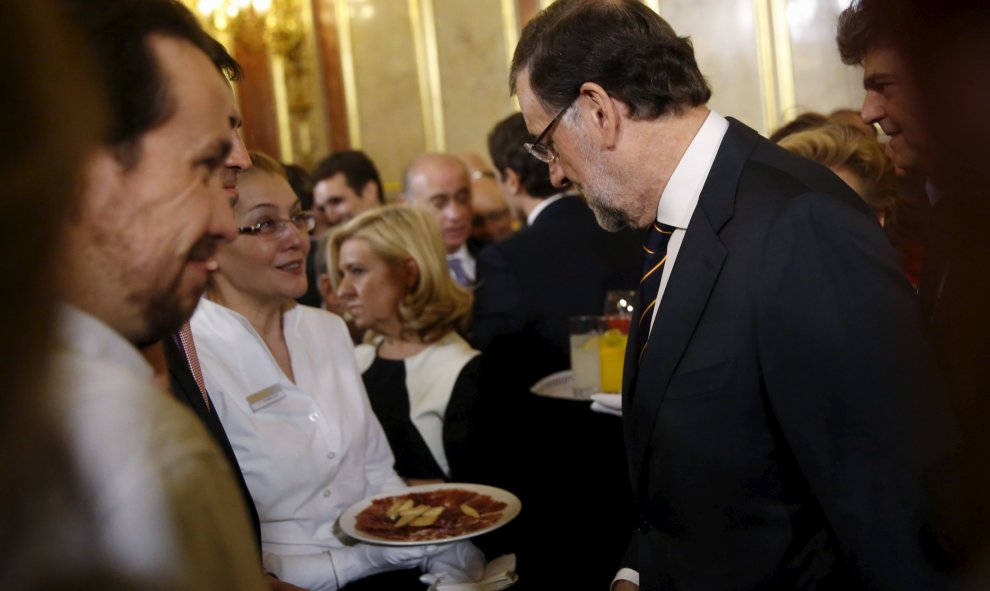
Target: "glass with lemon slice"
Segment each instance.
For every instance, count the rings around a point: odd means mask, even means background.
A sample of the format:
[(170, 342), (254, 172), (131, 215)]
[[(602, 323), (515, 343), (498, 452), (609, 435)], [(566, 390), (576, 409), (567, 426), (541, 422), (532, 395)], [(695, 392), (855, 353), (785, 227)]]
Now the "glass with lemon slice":
[(575, 398), (587, 398), (600, 390), (599, 353), (599, 323), (602, 318), (595, 316), (576, 316), (570, 318), (570, 351), (572, 374), (572, 387)]

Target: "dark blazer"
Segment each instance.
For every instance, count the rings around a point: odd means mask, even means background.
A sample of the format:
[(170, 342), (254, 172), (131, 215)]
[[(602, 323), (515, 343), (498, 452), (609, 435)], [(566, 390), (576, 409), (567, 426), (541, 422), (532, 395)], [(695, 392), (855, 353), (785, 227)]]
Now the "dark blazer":
[(541, 369), (545, 374), (569, 367), (569, 317), (577, 315), (602, 315), (606, 290), (614, 289), (632, 290), (638, 286), (642, 233), (630, 231), (610, 233), (599, 227), (592, 212), (579, 196), (566, 196), (548, 206), (540, 213), (532, 226), (524, 228), (511, 237), (484, 249), (478, 259), (478, 286), (476, 290), (471, 342), (477, 349), (484, 350), (496, 336), (521, 332), (541, 343), (552, 358)]
[(922, 480), (945, 432), (932, 433), (944, 415), (931, 402), (935, 381), (931, 353), (923, 338), (917, 301), (882, 230), (862, 201), (826, 168), (787, 153), (732, 119), (721, 145), (678, 254), (640, 367), (631, 346), (626, 357), (623, 409), (627, 454), (639, 520), (624, 562), (639, 571), (643, 590), (800, 589), (939, 589), (944, 583), (921, 551), (929, 506)]
[(214, 410), (207, 408), (189, 366), (185, 353), (177, 344), (171, 335), (163, 339), (166, 362), (168, 368), (172, 390), (177, 399), (192, 409), (205, 426), (216, 442), (227, 460), (241, 492), (255, 535), (256, 542), (260, 554), (260, 522), (255, 505), (243, 477), (237, 460), (218, 416)]

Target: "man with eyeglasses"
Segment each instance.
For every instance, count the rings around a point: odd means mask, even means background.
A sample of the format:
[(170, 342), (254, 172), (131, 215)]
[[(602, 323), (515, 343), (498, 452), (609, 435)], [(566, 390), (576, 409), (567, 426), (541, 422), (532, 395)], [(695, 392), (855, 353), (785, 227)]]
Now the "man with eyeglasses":
[(627, 349), (623, 381), (623, 422), (637, 521), (613, 589), (941, 589), (945, 583), (922, 549), (933, 546), (923, 475), (941, 452), (942, 409), (933, 400), (935, 380), (931, 353), (923, 339), (915, 298), (879, 225), (856, 195), (827, 169), (784, 152), (738, 121), (722, 117), (707, 107), (711, 92), (695, 61), (692, 46), (647, 6), (634, 0), (558, 0), (527, 25), (515, 50), (510, 79), (530, 131), (539, 135), (526, 149), (548, 165), (553, 183), (579, 187), (605, 229), (646, 228), (640, 294)]

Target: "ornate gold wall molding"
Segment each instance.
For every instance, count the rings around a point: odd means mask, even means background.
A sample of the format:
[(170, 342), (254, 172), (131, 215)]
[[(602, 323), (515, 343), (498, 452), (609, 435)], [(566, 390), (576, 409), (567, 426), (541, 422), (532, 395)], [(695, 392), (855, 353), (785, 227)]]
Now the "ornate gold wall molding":
[(789, 28), (787, 18), (787, 7), (786, 0), (754, 0), (757, 51), (759, 63), (760, 83), (765, 126), (768, 131), (778, 128), (785, 122), (787, 112), (793, 109), (796, 103), (794, 76)]
[(414, 43), (424, 132), (427, 152), (444, 152), (446, 148), (445, 122), (442, 98), (442, 88), (438, 52), (433, 0), (409, 0), (409, 11)]
[(271, 87), (271, 110), (277, 125), (277, 150), (269, 144), (265, 149), (284, 161), (297, 162), (306, 166), (312, 165), (316, 150), (324, 143), (316, 135), (320, 127), (315, 122), (319, 106), (315, 65), (316, 61), (312, 7), (309, 0), (219, 0), (183, 0), (197, 14), (208, 31), (229, 48), (240, 47), (259, 55), (267, 55)]
[(352, 149), (359, 149), (362, 145), (359, 104), (355, 74), (353, 44), (351, 34), (349, 0), (335, 0), (341, 63), (341, 75), (344, 89), (347, 117), (347, 124)]

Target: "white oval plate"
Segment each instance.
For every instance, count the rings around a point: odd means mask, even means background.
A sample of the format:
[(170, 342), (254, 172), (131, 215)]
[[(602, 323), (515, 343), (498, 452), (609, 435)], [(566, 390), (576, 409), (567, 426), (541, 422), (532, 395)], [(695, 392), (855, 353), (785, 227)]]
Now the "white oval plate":
[[(448, 543), (477, 536), (497, 529), (508, 523), (518, 515), (521, 509), (521, 502), (515, 495), (503, 489), (486, 485), (463, 483), (438, 483), (414, 486), (401, 490), (378, 494), (359, 501), (351, 506), (341, 514), (339, 521), (341, 529), (350, 536), (361, 541), (380, 545), (403, 546), (411, 546)], [(411, 493), (427, 492), (445, 489), (460, 489), (488, 496), (507, 505), (498, 520), (487, 527), (464, 534), (438, 539), (410, 541), (395, 540), (378, 537), (356, 530), (356, 518), (359, 513), (371, 505), (373, 501), (384, 498), (401, 496)]]

